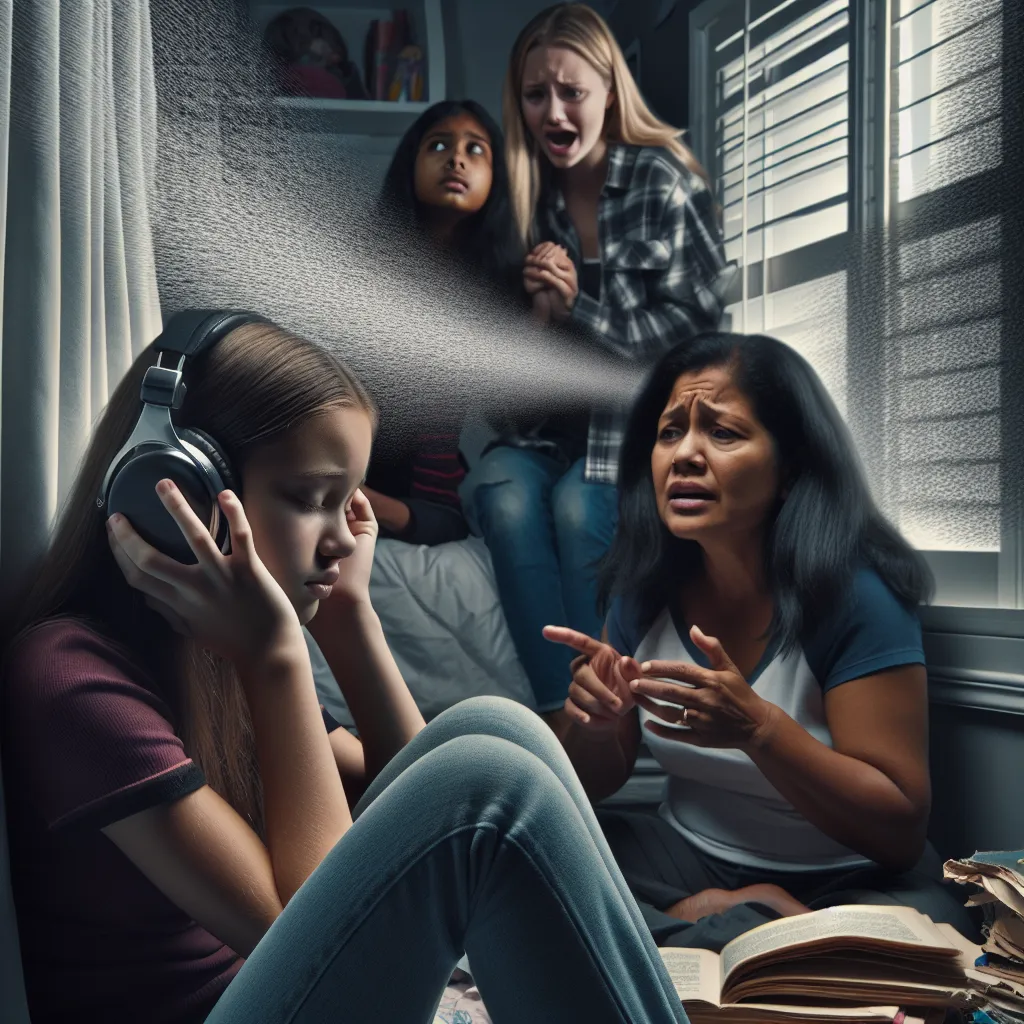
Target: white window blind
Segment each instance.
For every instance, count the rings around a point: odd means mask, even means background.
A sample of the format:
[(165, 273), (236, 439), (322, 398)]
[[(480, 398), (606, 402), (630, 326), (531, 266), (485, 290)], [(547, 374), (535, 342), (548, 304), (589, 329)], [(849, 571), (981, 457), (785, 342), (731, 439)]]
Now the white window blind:
[(892, 11), (889, 162), (890, 232), (886, 247), (885, 424), (886, 510), (909, 540), (930, 554), (943, 603), (998, 604), (999, 558), (1002, 546), (1001, 443), (1005, 395), (1001, 395), (1002, 325), (1001, 221), (999, 187), (989, 179), (1001, 162), (1002, 3), (998, 0), (895, 0)]
[(726, 256), (742, 266), (741, 286), (728, 310), (737, 331), (773, 333), (801, 351), (814, 365), (842, 409), (846, 400), (846, 275), (844, 241), (849, 222), (849, 0), (739, 0), (721, 6), (708, 31), (712, 103), (713, 169), (722, 209)]
[(1008, 230), (1019, 194), (1004, 163), (1014, 128), (1002, 120), (1006, 91), (1018, 88), (1004, 65), (1005, 0), (706, 0), (690, 14), (692, 120), (697, 154), (711, 165), (723, 210), (727, 254), (745, 269), (728, 307), (735, 330), (775, 334), (802, 352), (816, 368), (854, 431), (878, 502), (907, 538), (925, 553), (937, 575), (939, 604), (1024, 607), (1024, 504), (1014, 473), (1024, 480), (1024, 461), (1011, 429), (1020, 397), (1003, 393), (1024, 360), (1011, 343)]

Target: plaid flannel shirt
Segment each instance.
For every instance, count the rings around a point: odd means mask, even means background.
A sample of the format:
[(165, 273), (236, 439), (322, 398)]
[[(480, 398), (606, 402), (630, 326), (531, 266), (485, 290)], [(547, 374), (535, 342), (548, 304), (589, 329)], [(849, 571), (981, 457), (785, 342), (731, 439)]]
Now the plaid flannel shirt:
[[(603, 346), (624, 358), (649, 365), (682, 339), (718, 327), (722, 316), (724, 293), (733, 273), (725, 265), (713, 196), (701, 178), (687, 170), (667, 149), (615, 144), (610, 146), (607, 176), (598, 207), (598, 228), (601, 262), (601, 293), (600, 300), (580, 291), (572, 308), (570, 324), (585, 330)], [(615, 483), (628, 405), (617, 408), (593, 410), (588, 434), (585, 479), (596, 482)], [(565, 247), (580, 273), (582, 267), (579, 237), (569, 217), (561, 189), (549, 187), (539, 204), (537, 222), (540, 240), (553, 241)]]

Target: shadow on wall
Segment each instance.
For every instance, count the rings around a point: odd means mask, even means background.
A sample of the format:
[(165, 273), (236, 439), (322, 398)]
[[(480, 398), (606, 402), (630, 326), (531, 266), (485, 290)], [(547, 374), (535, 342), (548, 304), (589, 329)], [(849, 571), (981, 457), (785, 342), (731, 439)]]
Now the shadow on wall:
[(552, 4), (553, 0), (490, 0), (486, 4), (476, 0), (448, 0), (443, 5), (446, 60), (447, 94), (450, 98), (471, 98), (482, 104), (500, 124), (502, 83), (513, 44), (519, 32), (533, 16)]
[(689, 99), (689, 12), (698, 5), (699, 0), (629, 0), (629, 2), (593, 3), (594, 9), (611, 8), (610, 12), (602, 11), (624, 51), (634, 46), (639, 56), (640, 76), (639, 87), (646, 101), (656, 115), (676, 127), (686, 129), (690, 124)]
[[(636, 43), (640, 54), (641, 90), (655, 113), (680, 129), (689, 126), (688, 63), (690, 9), (698, 5), (696, 0), (591, 0), (590, 5), (606, 19), (624, 50)], [(481, 103), (497, 120), (501, 120), (501, 86), (511, 48), (519, 31), (533, 16), (552, 4), (553, 0), (493, 0), (485, 5), (476, 0), (452, 0), (443, 4), (448, 97), (470, 97)]]
[(1024, 715), (936, 704), (932, 703), (930, 740), (933, 805), (929, 833), (935, 847), (943, 857), (960, 857), (977, 851), (1019, 849), (1024, 841), (1024, 822), (1020, 813), (1019, 783), (1024, 745)]

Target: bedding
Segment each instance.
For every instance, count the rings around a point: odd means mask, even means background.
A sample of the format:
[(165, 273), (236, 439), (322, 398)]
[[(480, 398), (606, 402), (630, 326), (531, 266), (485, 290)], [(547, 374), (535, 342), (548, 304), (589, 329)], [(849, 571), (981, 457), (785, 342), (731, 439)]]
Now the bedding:
[[(513, 646), (495, 586), (489, 551), (481, 537), (428, 547), (386, 539), (378, 540), (370, 586), (371, 599), (381, 621), (390, 649), (426, 721), (462, 700), (475, 695), (501, 695), (536, 709), (533, 692)], [(350, 730), (354, 723), (339, 689), (319, 649), (307, 631), (306, 637), (320, 700), (338, 722)]]

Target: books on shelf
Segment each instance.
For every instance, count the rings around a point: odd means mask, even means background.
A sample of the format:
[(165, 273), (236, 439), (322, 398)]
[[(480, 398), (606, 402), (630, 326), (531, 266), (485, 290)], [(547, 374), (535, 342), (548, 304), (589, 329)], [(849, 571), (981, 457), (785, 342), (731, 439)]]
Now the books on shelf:
[(923, 1021), (927, 1008), (970, 1008), (981, 1003), (966, 973), (979, 951), (950, 926), (936, 923), (912, 908), (888, 906), (842, 906), (770, 922), (733, 939), (719, 954), (697, 949), (664, 948), (660, 951), (688, 1015), (693, 1022), (781, 1022), (842, 1022), (870, 1024), (908, 1020), (904, 1008), (913, 1007)]
[(370, 98), (395, 102), (421, 102), (424, 98), (424, 60), (422, 48), (415, 44), (408, 10), (395, 10), (391, 19), (373, 19), (367, 34), (364, 52), (365, 80)]

